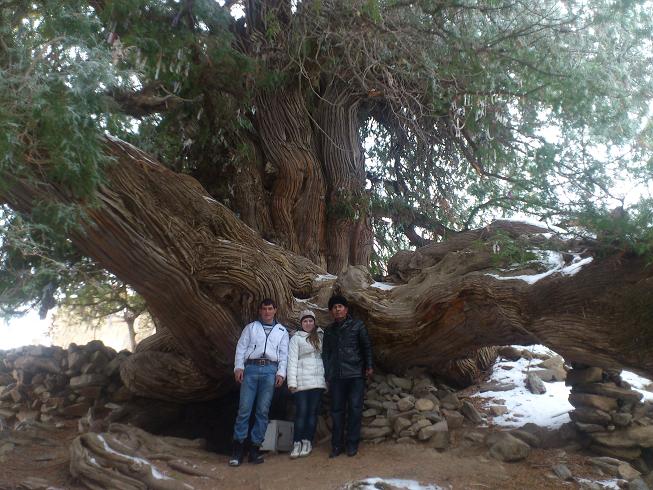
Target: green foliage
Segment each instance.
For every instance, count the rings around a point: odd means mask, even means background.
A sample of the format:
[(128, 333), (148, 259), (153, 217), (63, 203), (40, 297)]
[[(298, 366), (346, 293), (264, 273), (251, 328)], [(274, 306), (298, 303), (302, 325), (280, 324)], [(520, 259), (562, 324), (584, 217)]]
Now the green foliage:
[(487, 243), (484, 245), (491, 250), (491, 254), (493, 264), (498, 267), (506, 267), (514, 265), (523, 265), (538, 260), (538, 256), (534, 251), (529, 248), (529, 244), (524, 240), (512, 237), (504, 231), (498, 230)]
[(610, 255), (616, 252), (631, 253), (645, 257), (649, 264), (653, 264), (653, 199), (644, 199), (628, 210), (620, 207), (607, 211), (588, 204), (585, 209), (568, 223), (574, 226), (578, 234), (589, 239), (596, 239), (599, 254)]

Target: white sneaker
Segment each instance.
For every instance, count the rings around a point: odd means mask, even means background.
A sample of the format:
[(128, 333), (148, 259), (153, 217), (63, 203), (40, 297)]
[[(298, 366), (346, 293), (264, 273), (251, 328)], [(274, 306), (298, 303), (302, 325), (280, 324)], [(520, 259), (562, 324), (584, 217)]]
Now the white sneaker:
[(301, 451), (299, 455), (300, 457), (304, 457), (309, 455), (311, 453), (312, 449), (312, 445), (310, 441), (308, 440), (302, 440), (301, 445)]
[(299, 457), (302, 451), (302, 442), (298, 441), (294, 442), (292, 453), (291, 451), (290, 456), (290, 458), (294, 459)]

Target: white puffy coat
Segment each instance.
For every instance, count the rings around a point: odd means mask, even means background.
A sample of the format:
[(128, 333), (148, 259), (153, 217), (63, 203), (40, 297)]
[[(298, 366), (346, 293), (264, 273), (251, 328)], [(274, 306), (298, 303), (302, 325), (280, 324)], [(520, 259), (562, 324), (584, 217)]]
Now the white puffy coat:
[[(320, 389), (326, 389), (326, 384), (324, 376), (324, 368), (321, 356), (321, 348), (318, 352), (308, 340), (308, 334), (302, 330), (298, 330), (290, 340), (287, 367), (287, 383), (289, 388), (295, 388), (299, 391), (322, 388)], [(323, 330), (318, 328), (318, 332), (320, 339), (320, 346), (322, 346), (323, 336)]]

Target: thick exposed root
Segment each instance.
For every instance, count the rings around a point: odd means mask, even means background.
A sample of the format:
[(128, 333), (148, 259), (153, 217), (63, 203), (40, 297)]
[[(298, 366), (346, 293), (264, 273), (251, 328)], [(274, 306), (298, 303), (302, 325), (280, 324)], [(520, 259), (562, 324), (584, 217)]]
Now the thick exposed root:
[(135, 427), (112, 423), (107, 433), (85, 433), (74, 440), (71, 446), (71, 459), (70, 468), (71, 474), (91, 490), (99, 489), (142, 490), (146, 489), (167, 490), (188, 490), (194, 488), (191, 484), (184, 482), (184, 474), (211, 478), (210, 475), (191, 463), (186, 459), (201, 457), (203, 442), (167, 437), (157, 437)]

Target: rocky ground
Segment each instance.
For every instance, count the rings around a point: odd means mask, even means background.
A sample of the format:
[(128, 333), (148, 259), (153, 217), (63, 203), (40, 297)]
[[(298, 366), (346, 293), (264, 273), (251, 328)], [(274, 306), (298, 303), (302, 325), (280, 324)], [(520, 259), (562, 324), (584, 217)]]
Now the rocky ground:
[[(226, 455), (206, 450), (202, 441), (158, 437), (126, 424), (125, 413), (134, 414), (134, 401), (125, 391), (118, 375), (120, 360), (125, 356), (95, 342), (65, 350), (58, 348), (29, 347), (3, 353), (0, 374), (0, 489), (115, 488), (275, 489), (300, 488), (361, 490), (371, 488), (394, 490), (400, 480), (413, 480), (412, 489), (625, 488), (643, 490), (653, 487), (651, 441), (637, 439), (637, 457), (619, 459), (590, 452), (599, 439), (614, 445), (634, 447), (635, 443), (617, 434), (621, 429), (611, 421), (625, 422), (625, 434), (648, 427), (650, 404), (638, 402), (627, 385), (610, 373), (608, 377), (584, 371), (583, 385), (616, 400), (599, 413), (606, 421), (588, 426), (586, 422), (559, 423), (548, 429), (524, 422), (506, 397), (511, 384), (494, 376), (482, 384), (459, 392), (415, 369), (401, 376), (376, 374), (367, 387), (362, 449), (357, 457), (328, 459), (328, 420), (321, 420), (321, 440), (311, 457), (291, 461), (286, 453), (268, 454), (265, 465), (228, 468)], [(553, 390), (552, 382), (565, 379), (569, 370), (560, 357), (528, 353), (510, 347), (503, 351), (504, 359), (530, 356), (524, 385), (539, 397)], [(589, 413), (585, 396), (579, 405), (581, 415)], [(577, 373), (571, 377), (575, 387), (579, 381)], [(509, 367), (504, 362), (497, 364), (497, 370)], [(510, 371), (521, 373), (514, 363)], [(612, 385), (620, 382), (619, 391)]]

